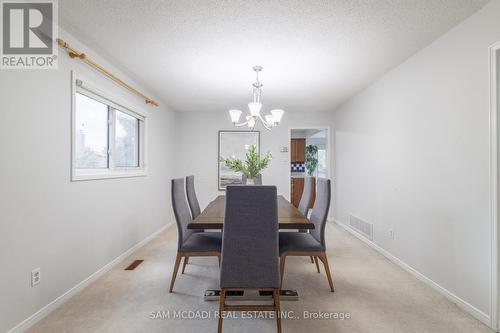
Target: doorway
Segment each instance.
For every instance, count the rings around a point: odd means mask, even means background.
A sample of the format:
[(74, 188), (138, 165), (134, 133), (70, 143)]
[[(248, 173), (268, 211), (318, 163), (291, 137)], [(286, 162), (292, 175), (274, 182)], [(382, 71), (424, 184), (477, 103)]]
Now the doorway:
[(491, 273), (491, 305), (490, 324), (491, 328), (497, 330), (500, 326), (499, 320), (500, 316), (500, 292), (499, 288), (500, 284), (498, 280), (500, 277), (500, 248), (499, 244), (500, 234), (500, 223), (499, 219), (500, 195), (499, 196), (500, 187), (499, 183), (500, 167), (499, 159), (500, 153), (500, 145), (499, 140), (500, 124), (499, 120), (500, 114), (500, 42), (490, 47), (490, 150), (490, 154), (491, 172), (490, 176), (491, 220), (491, 242)]
[[(329, 128), (325, 127), (309, 127), (305, 128), (290, 128), (289, 138), (290, 172), (290, 200), (294, 206), (298, 207), (303, 190), (305, 177), (312, 177), (315, 184), (317, 178), (329, 178), (330, 173)], [(316, 191), (314, 187), (312, 198), (309, 204), (310, 208), (314, 205)]]

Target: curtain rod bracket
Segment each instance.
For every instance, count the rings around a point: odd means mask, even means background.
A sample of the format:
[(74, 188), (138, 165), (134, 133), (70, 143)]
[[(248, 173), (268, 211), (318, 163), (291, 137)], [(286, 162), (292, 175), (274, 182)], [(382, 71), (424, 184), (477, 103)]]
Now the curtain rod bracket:
[(80, 54), (70, 51), (68, 51), (68, 56), (69, 54), (70, 58), (75, 59), (73, 58), (78, 58), (82, 60), (83, 60), (87, 57), (86, 56), (84, 53), (80, 53)]
[(138, 95), (144, 99), (146, 104), (157, 106), (160, 105), (156, 101), (150, 98), (145, 95), (110, 72), (103, 67), (87, 57), (85, 53), (78, 51), (74, 49), (66, 42), (58, 37), (57, 41), (59, 45), (67, 50), (69, 57), (73, 59), (77, 58), (83, 61), (96, 69), (116, 82), (132, 92)]

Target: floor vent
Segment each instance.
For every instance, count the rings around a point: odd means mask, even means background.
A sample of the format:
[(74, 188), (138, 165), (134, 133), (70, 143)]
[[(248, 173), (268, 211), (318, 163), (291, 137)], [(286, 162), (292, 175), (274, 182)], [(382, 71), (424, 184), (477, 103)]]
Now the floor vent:
[(373, 224), (364, 221), (352, 215), (350, 215), (349, 220), (349, 226), (370, 240), (373, 240)]
[(138, 266), (145, 260), (136, 260), (130, 264), (127, 268), (124, 269), (126, 270), (134, 270)]

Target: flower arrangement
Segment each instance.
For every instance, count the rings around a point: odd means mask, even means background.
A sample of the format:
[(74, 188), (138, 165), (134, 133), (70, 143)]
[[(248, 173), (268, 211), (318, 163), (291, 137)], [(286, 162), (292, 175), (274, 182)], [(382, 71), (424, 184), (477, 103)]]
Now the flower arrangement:
[(268, 166), (272, 158), (271, 152), (267, 152), (262, 158), (257, 152), (257, 145), (253, 144), (248, 148), (245, 161), (232, 157), (227, 158), (221, 157), (220, 161), (225, 163), (227, 167), (234, 171), (240, 172), (249, 179), (252, 179), (256, 177)]

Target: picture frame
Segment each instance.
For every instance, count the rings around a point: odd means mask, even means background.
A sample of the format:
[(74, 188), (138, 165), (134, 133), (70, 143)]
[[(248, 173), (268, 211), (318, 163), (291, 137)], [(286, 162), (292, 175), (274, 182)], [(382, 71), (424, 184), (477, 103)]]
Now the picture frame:
[(219, 191), (225, 191), (227, 185), (235, 185), (242, 184), (242, 176), (241, 172), (236, 172), (226, 167), (224, 162), (220, 162), (221, 157), (227, 158), (232, 156), (240, 159), (245, 160), (248, 147), (253, 144), (256, 144), (258, 153), (260, 154), (260, 131), (249, 131), (227, 130), (219, 130), (218, 135), (218, 182), (217, 186)]

